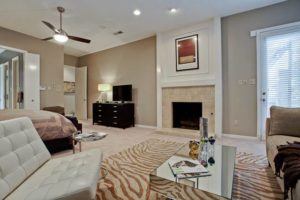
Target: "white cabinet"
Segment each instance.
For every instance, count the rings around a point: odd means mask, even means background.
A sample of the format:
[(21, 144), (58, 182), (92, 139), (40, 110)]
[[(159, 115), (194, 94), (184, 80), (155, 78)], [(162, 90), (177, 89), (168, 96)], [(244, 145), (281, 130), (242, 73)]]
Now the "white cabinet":
[(36, 110), (40, 110), (40, 55), (36, 54), (26, 53), (23, 55), (25, 56), (24, 75), (24, 107), (25, 109)]

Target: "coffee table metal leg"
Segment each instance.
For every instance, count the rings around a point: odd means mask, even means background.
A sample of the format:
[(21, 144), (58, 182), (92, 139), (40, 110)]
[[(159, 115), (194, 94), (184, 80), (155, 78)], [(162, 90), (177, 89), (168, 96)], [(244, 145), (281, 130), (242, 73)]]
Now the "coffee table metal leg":
[(104, 179), (105, 179), (108, 174), (108, 172), (107, 168), (103, 167), (100, 168), (103, 169), (104, 173), (104, 175), (97, 180), (100, 181)]

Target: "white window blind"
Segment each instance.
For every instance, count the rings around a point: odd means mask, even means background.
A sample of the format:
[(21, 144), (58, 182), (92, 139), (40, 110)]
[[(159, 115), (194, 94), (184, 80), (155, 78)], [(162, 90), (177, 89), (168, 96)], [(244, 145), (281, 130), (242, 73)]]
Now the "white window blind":
[(267, 81), (266, 79), (267, 85), (267, 111), (273, 105), (281, 106), (286, 107), (300, 107), (300, 30), (293, 30), (293, 31), (281, 34), (266, 36), (264, 42), (263, 48), (265, 69), (266, 69)]

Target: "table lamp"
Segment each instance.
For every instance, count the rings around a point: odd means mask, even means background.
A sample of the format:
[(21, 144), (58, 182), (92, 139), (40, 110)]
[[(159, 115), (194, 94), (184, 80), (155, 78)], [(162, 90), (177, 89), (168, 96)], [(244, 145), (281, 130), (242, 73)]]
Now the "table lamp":
[(100, 93), (99, 98), (98, 96), (98, 101), (102, 102), (106, 102), (107, 100), (107, 92), (110, 91), (111, 91), (112, 87), (110, 84), (98, 84), (98, 90)]

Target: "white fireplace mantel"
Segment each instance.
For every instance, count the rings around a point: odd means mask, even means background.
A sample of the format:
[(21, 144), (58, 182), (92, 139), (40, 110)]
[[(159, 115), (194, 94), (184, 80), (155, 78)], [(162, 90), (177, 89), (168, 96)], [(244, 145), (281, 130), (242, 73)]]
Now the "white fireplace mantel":
[[(162, 129), (162, 115), (163, 111), (162, 106), (162, 92), (163, 88), (176, 87), (206, 86), (214, 86), (215, 96), (215, 136), (221, 136), (222, 130), (222, 72), (221, 37), (221, 24), (220, 17), (217, 17), (195, 25), (157, 34), (157, 63), (156, 67), (157, 75), (157, 127)], [(175, 65), (174, 61), (175, 59), (174, 48), (175, 38), (185, 35), (198, 33), (204, 35), (203, 39), (207, 39), (209, 41), (204, 42), (204, 47), (208, 53), (208, 57), (202, 59), (207, 59), (204, 63), (205, 70), (199, 70), (184, 72), (185, 73), (175, 71)], [(200, 60), (200, 69), (201, 67), (201, 58)]]

